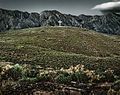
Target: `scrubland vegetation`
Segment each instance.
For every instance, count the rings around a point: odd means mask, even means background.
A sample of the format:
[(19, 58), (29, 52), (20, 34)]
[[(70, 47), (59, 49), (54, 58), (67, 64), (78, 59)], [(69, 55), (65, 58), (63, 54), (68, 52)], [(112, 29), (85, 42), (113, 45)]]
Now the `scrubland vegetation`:
[[(82, 95), (87, 95), (91, 93), (95, 93), (95, 95), (98, 95), (94, 90), (101, 89), (101, 92), (99, 91), (99, 95), (118, 95), (120, 94), (120, 36), (115, 36), (107, 35), (84, 29), (68, 27), (43, 27), (41, 28), (36, 28), (17, 30), (12, 30), (5, 32), (0, 32), (0, 67), (0, 91), (1, 95), (23, 95), (30, 92), (31, 93), (35, 88), (36, 90), (49, 91), (61, 90), (65, 87), (72, 87), (83, 90), (85, 91), (81, 91)], [(101, 94), (100, 93), (105, 93)], [(58, 95), (60, 94), (55, 94)], [(61, 94), (64, 95), (66, 94)]]

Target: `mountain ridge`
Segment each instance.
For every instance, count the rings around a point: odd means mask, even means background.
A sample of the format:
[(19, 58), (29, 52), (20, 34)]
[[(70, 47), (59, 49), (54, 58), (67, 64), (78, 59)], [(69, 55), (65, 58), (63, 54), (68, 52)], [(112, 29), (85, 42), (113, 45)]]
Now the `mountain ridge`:
[(17, 29), (30, 28), (34, 27), (49, 26), (57, 26), (59, 25), (58, 22), (60, 19), (62, 22), (62, 26), (70, 26), (84, 28), (91, 30), (93, 30), (99, 32), (110, 34), (120, 35), (120, 16), (116, 14), (112, 13), (105, 15), (95, 15), (93, 16), (81, 14), (82, 15), (77, 16), (69, 14), (63, 14), (60, 12), (56, 10), (46, 10), (41, 12), (40, 14), (35, 12), (32, 13), (24, 12), (16, 10), (12, 10), (0, 9), (0, 31), (4, 31), (12, 29)]

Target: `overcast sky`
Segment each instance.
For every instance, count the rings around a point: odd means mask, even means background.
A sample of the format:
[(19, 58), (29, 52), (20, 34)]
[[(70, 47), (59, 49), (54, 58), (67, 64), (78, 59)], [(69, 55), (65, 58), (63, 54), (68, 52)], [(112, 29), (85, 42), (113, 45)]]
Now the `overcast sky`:
[(63, 13), (76, 15), (83, 14), (87, 14), (87, 15), (91, 14), (95, 15), (93, 14), (100, 14), (100, 12), (95, 10), (91, 10), (91, 8), (98, 4), (105, 3), (103, 2), (113, 1), (111, 0), (0, 0), (0, 7), (3, 8), (8, 9), (12, 9), (31, 12), (36, 12), (40, 13), (41, 11), (48, 10), (57, 10)]

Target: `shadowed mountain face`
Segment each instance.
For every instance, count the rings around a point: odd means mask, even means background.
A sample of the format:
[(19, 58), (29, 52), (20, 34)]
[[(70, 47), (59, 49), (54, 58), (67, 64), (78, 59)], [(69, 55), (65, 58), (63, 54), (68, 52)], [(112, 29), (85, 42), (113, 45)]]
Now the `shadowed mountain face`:
[(113, 34), (120, 35), (120, 16), (116, 14), (112, 13), (106, 15), (98, 16), (91, 16), (83, 15), (83, 14), (78, 16), (74, 16), (69, 14), (70, 15), (64, 14), (63, 14), (55, 10), (49, 11), (44, 11), (39, 14), (37, 13), (33, 13), (23, 12), (15, 10), (15, 11), (0, 9), (0, 31), (5, 31), (11, 29), (16, 29), (29, 28), (33, 27), (48, 26), (58, 26), (58, 21), (61, 20), (62, 22), (62, 26), (71, 26), (85, 28), (92, 30), (96, 30), (95, 31), (109, 34)]

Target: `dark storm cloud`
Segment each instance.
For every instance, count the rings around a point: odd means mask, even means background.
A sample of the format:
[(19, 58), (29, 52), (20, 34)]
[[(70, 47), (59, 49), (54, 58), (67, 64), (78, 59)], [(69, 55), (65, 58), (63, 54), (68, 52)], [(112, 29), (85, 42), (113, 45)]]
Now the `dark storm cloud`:
[(93, 11), (94, 10), (90, 10), (93, 6), (97, 5), (97, 4), (109, 1), (111, 0), (0, 0), (0, 4), (1, 8), (12, 9), (20, 10), (25, 11), (32, 12), (36, 11), (34, 12), (40, 12), (44, 10), (57, 10), (64, 13), (71, 14), (79, 15), (80, 14), (99, 14), (99, 12), (95, 10)]

